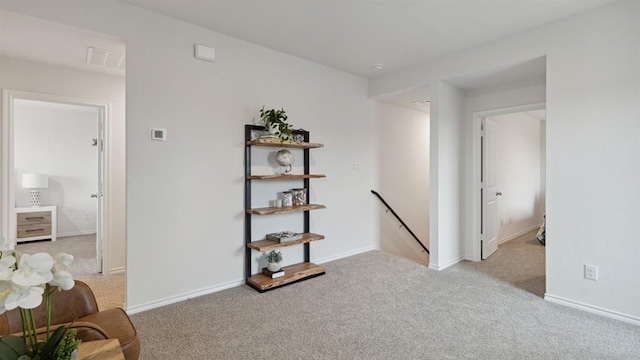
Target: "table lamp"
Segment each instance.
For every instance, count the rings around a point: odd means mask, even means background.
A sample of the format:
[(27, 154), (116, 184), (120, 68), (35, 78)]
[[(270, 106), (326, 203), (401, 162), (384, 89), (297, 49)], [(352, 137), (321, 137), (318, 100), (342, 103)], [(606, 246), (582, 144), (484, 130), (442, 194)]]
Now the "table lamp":
[(31, 207), (40, 207), (41, 202), (41, 198), (40, 189), (48, 187), (48, 176), (45, 174), (31, 173), (23, 174), (22, 179), (22, 187), (26, 189), (30, 189)]

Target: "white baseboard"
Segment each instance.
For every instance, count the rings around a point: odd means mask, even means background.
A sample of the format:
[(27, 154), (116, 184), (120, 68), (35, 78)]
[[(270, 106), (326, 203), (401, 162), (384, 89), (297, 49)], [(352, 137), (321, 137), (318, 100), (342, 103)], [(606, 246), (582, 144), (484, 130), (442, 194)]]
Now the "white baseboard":
[(577, 309), (588, 312), (629, 323), (640, 326), (640, 317), (637, 317), (626, 314), (603, 308), (567, 299), (549, 294), (545, 294), (544, 299), (547, 301)]
[(127, 307), (126, 312), (129, 314), (133, 314), (172, 304), (193, 298), (217, 292), (242, 285), (246, 282), (243, 280), (236, 280), (215, 286), (189, 292), (174, 296), (152, 301), (138, 305)]
[(79, 231), (62, 233), (58, 233), (57, 236), (58, 238), (76, 236), (87, 235), (96, 234), (96, 231), (94, 230), (86, 230), (84, 231)]
[(535, 230), (540, 228), (541, 224), (537, 224), (539, 225), (536, 225), (511, 235), (501, 239), (500, 238), (498, 243), (499, 245), (504, 243), (531, 231)]
[(431, 263), (428, 265), (429, 269), (440, 271), (452, 266), (464, 260), (464, 256), (460, 256), (456, 258), (446, 262), (440, 265)]
[(317, 264), (321, 264), (340, 259), (356, 255), (370, 251), (376, 250), (378, 249), (374, 246), (370, 246), (368, 247), (346, 252), (340, 254), (322, 258), (314, 259), (313, 262)]
[[(116, 267), (118, 268), (113, 268), (106, 272), (106, 275), (120, 274), (125, 272), (125, 267)], [(103, 273), (105, 273), (104, 270), (103, 268)]]
[[(245, 284), (245, 280), (237, 280), (218, 285), (189, 292), (178, 295), (157, 300), (129, 307), (128, 305), (126, 310), (128, 314), (133, 314), (153, 309), (197, 297), (213, 293), (235, 287), (240, 286)], [(377, 249), (373, 246), (343, 253), (333, 256), (318, 259), (314, 259), (314, 263), (320, 264), (359, 254)]]

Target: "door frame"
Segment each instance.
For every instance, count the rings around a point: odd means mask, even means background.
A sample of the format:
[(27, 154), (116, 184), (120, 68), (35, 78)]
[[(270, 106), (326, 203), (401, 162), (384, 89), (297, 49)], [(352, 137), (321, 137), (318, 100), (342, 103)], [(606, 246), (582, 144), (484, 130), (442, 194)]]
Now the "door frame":
[[(0, 159), (2, 174), (2, 189), (0, 193), (0, 224), (2, 228), (2, 236), (9, 241), (11, 233), (15, 231), (11, 226), (12, 205), (15, 205), (15, 185), (13, 179), (15, 178), (14, 167), (14, 100), (31, 100), (92, 107), (98, 109), (98, 127), (102, 127), (98, 133), (98, 137), (103, 136), (98, 142), (98, 152), (101, 157), (102, 175), (102, 189), (98, 180), (98, 194), (103, 194), (97, 205), (97, 215), (98, 215), (96, 232), (97, 260), (96, 268), (98, 273), (103, 273), (104, 263), (109, 264), (107, 251), (108, 245), (108, 228), (107, 218), (109, 200), (108, 187), (109, 176), (108, 169), (108, 132), (111, 114), (111, 103), (97, 100), (69, 97), (50, 94), (8, 89), (3, 89), (2, 106), (3, 110), (2, 119), (1, 155)], [(17, 243), (11, 241), (11, 246), (15, 247)], [(102, 140), (102, 151), (100, 151), (100, 140)]]
[(529, 111), (546, 109), (546, 102), (535, 103), (511, 107), (501, 108), (477, 112), (473, 112), (472, 156), (472, 181), (473, 181), (471, 210), (472, 214), (471, 222), (472, 232), (467, 240), (466, 247), (471, 250), (466, 252), (471, 256), (467, 260), (476, 261), (481, 261), (481, 235), (482, 213), (481, 209), (482, 205), (481, 196), (481, 173), (482, 157), (481, 144), (482, 130), (481, 132), (482, 119), (487, 117)]

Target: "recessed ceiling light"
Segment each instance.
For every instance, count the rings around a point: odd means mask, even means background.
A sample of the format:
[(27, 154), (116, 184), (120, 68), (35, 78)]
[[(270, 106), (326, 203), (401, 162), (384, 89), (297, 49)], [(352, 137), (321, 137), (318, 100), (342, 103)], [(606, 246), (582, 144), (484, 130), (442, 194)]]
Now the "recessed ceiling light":
[(374, 64), (372, 67), (373, 70), (378, 71), (382, 70), (384, 66), (383, 64)]
[(412, 104), (417, 105), (426, 105), (430, 103), (430, 101), (425, 99), (420, 99), (422, 100), (413, 101)]

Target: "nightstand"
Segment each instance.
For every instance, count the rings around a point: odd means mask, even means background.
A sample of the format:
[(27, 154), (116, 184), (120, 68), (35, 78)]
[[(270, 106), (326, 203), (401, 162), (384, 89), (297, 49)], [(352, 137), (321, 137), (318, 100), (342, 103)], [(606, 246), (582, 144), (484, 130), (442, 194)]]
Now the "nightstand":
[(25, 207), (15, 208), (16, 240), (20, 242), (36, 240), (49, 239), (56, 242), (57, 236), (57, 206), (43, 206), (39, 207)]

